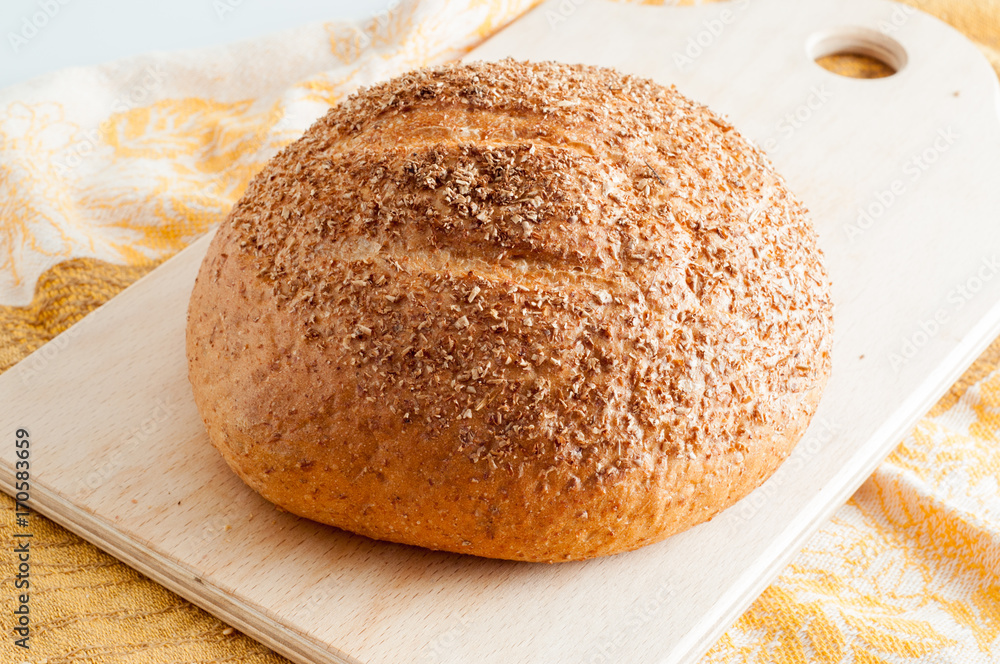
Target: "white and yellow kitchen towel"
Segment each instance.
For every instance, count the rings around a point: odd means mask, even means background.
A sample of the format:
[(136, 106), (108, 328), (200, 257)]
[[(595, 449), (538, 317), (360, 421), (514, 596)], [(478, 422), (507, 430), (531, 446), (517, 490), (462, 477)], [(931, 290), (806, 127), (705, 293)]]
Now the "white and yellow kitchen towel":
[[(383, 13), (362, 24), (322, 23), (223, 48), (141, 56), (103, 66), (64, 70), (0, 91), (0, 371), (6, 369), (221, 220), (262, 164), (335, 102), (358, 87), (416, 67), (457, 57), (532, 6), (537, 0), (391, 0)], [(905, 440), (705, 657), (707, 662), (929, 663), (1000, 662), (1000, 485), (1000, 342)], [(286, 661), (44, 518), (35, 517), (33, 648), (28, 656), (12, 647), (12, 632), (0, 639), (0, 661), (62, 663), (277, 662)], [(1000, 0), (913, 0), (913, 4), (950, 22), (977, 42), (1000, 72)], [(0, 564), (5, 604), (14, 596), (15, 562), (9, 545), (1, 545)], [(13, 501), (0, 497), (0, 540), (9, 544), (14, 526)]]

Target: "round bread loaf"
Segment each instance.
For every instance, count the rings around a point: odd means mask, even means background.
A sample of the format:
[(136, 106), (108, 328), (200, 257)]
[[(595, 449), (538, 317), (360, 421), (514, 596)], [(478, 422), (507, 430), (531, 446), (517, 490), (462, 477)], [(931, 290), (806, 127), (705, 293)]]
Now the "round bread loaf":
[(828, 282), (810, 220), (762, 153), (723, 119), (670, 88), (604, 68), (509, 61), (452, 65), (416, 71), (358, 92), (326, 114), (258, 173), (213, 239), (191, 297), (187, 333), (190, 381), (211, 441), (246, 484), (289, 512), (375, 538), (480, 556), (532, 561), (576, 560), (635, 549), (709, 519), (762, 483), (793, 448), (813, 415), (829, 373), (832, 321)]

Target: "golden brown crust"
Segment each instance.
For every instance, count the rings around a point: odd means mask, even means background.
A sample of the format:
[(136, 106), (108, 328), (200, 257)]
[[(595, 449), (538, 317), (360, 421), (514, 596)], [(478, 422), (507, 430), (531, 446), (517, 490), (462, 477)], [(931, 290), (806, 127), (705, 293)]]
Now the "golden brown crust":
[(650, 81), (592, 67), (506, 61), (453, 65), (411, 73), (358, 93), (330, 112), (258, 174), (212, 242), (191, 298), (187, 337), (191, 383), (212, 442), (248, 485), (288, 511), (377, 538), (484, 556), (536, 561), (580, 559), (634, 549), (706, 520), (759, 485), (787, 455), (808, 424), (829, 373), (832, 320), (828, 285), (811, 223), (762, 154), (712, 111)]

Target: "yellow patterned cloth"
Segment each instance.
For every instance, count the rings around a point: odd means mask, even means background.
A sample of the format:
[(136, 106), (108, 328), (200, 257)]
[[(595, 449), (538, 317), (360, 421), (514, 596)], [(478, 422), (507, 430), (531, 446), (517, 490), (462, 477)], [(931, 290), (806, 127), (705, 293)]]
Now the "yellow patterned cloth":
[[(104, 66), (60, 72), (0, 92), (0, 371), (5, 370), (221, 220), (258, 168), (329, 106), (357, 87), (416, 67), (457, 57), (535, 4), (537, 0), (415, 0), (398, 4), (369, 22), (316, 24), (243, 44), (193, 53), (143, 56)], [(927, 663), (1000, 661), (1000, 339), (806, 546), (705, 658), (705, 662)], [(0, 571), (4, 597), (0, 662), (99, 663), (223, 662), (273, 664), (287, 661), (47, 520), (34, 515), (32, 648), (29, 654), (14, 648), (10, 615), (15, 565), (10, 546), (14, 529), (14, 501), (0, 497)], [(910, 0), (912, 4), (951, 23), (976, 42), (1000, 73), (1000, 0)], [(877, 75), (870, 64), (836, 58), (827, 65)]]

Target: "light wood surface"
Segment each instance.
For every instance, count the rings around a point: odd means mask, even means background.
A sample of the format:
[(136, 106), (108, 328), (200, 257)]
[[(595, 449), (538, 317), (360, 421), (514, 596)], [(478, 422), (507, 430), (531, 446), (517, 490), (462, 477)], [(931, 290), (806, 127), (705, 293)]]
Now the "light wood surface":
[[(29, 429), (32, 445), (32, 506), (290, 658), (303, 662), (691, 662), (747, 607), (802, 544), (853, 492), (919, 417), (1000, 330), (1000, 124), (997, 83), (985, 60), (959, 34), (928, 17), (876, 0), (824, 0), (798, 4), (764, 0), (685, 8), (633, 6), (594, 0), (553, 0), (504, 30), (469, 57), (552, 59), (612, 65), (671, 84), (727, 115), (745, 134), (762, 144), (814, 215), (834, 285), (836, 326), (833, 376), (812, 428), (790, 459), (766, 485), (710, 523), (633, 553), (581, 563), (534, 565), (472, 558), (371, 541), (278, 512), (239, 482), (209, 444), (188, 390), (183, 338), (187, 299), (208, 238), (199, 241), (0, 378), (4, 443), (0, 450), (0, 486), (11, 492), (15, 429)], [(897, 60), (898, 74), (879, 80), (850, 80), (825, 71), (810, 58), (845, 44)], [(870, 208), (871, 221), (858, 224), (859, 208)]]

